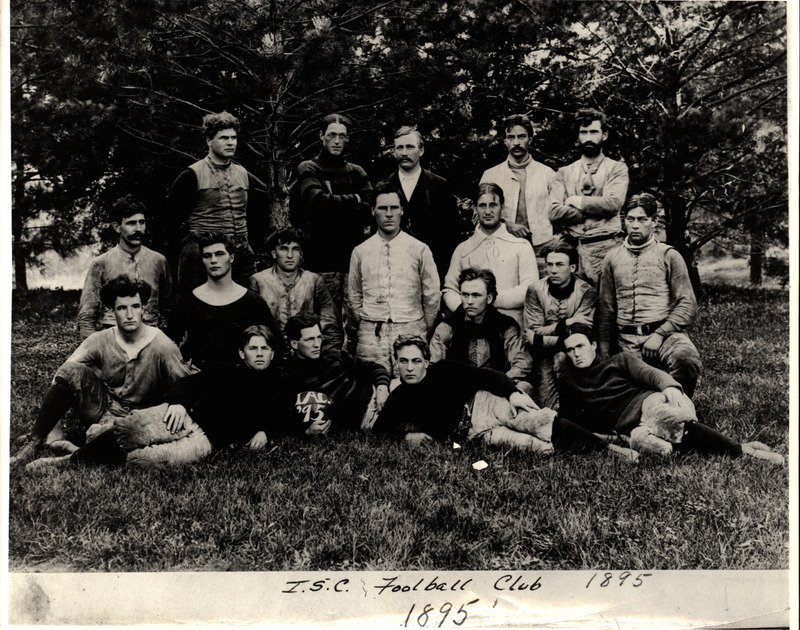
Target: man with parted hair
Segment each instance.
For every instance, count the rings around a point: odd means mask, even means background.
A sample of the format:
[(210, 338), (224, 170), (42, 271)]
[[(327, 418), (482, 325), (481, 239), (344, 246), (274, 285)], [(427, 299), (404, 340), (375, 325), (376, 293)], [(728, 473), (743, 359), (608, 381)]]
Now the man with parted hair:
[(525, 298), (523, 335), (529, 347), (533, 362), (531, 381), (535, 390), (533, 396), (538, 404), (554, 409), (559, 408), (556, 374), (563, 367), (564, 355), (558, 349), (559, 336), (572, 324), (581, 323), (591, 326), (594, 320), (597, 293), (593, 287), (575, 275), (578, 264), (578, 254), (576, 248), (563, 239), (559, 239), (544, 252), (546, 263), (546, 276), (528, 286)]
[(93, 333), (115, 325), (115, 318), (111, 309), (103, 307), (100, 297), (101, 288), (115, 278), (124, 275), (132, 279), (145, 281), (151, 288), (150, 298), (143, 307), (143, 323), (164, 329), (171, 309), (172, 291), (172, 280), (169, 265), (165, 256), (148, 248), (142, 244), (146, 232), (147, 208), (130, 194), (116, 200), (111, 211), (112, 226), (118, 235), (118, 243), (111, 249), (93, 260), (87, 273), (81, 295), (77, 318), (78, 329), (82, 340)]
[(420, 160), (425, 151), (424, 140), (416, 127), (404, 125), (395, 132), (393, 154), (399, 167), (384, 180), (394, 187), (399, 194), (404, 213), (402, 227), (404, 231), (428, 245), (432, 252), (441, 280), (448, 267), (450, 256), (458, 243), (463, 226), (456, 202), (445, 179), (427, 169), (421, 167)]
[(319, 317), (324, 340), (324, 351), (338, 352), (342, 350), (343, 338), (340, 309), (336, 307), (320, 275), (303, 268), (304, 253), (308, 248), (308, 238), (302, 230), (292, 227), (285, 227), (276, 231), (269, 239), (268, 248), (275, 265), (253, 275), (250, 280), (250, 288), (261, 296), (266, 302), (282, 330), (289, 318), (300, 313), (312, 313)]
[(520, 327), (513, 318), (499, 312), (493, 305), (497, 292), (495, 275), (489, 270), (470, 267), (461, 271), (458, 281), (461, 293), (461, 306), (437, 325), (430, 342), (431, 362), (435, 363), (444, 359), (459, 361), (477, 367), (490, 368), (505, 374), (514, 381), (520, 391), (530, 394), (533, 389), (527, 380), (531, 371), (531, 357), (520, 334)]
[(604, 255), (619, 243), (619, 213), (626, 199), (629, 181), (628, 168), (624, 163), (607, 158), (603, 152), (603, 143), (607, 140), (609, 131), (605, 114), (595, 109), (581, 109), (575, 114), (578, 130), (578, 142), (581, 152), (580, 159), (558, 170), (551, 184), (549, 217), (553, 227), (567, 235), (576, 242), (579, 256), (579, 274), (594, 286), (598, 286)]
[(252, 244), (258, 245), (267, 233), (270, 223), (269, 208), (266, 197), (267, 188), (264, 183), (233, 160), (238, 142), (239, 120), (226, 111), (204, 116), (202, 128), (208, 151), (204, 158), (192, 164), (178, 175), (169, 192), (166, 215), (174, 238), (179, 234), (184, 234), (178, 262), (178, 293), (184, 295), (205, 281), (206, 277), (198, 249), (198, 239), (202, 233), (215, 232), (225, 234), (233, 244), (238, 261), (234, 278), (238, 284), (247, 285), (250, 276), (256, 272), (256, 261)]
[(647, 362), (666, 371), (681, 384), (687, 396), (693, 395), (701, 369), (700, 354), (684, 330), (696, 321), (698, 308), (685, 261), (674, 248), (655, 239), (658, 219), (658, 205), (653, 195), (646, 193), (632, 196), (624, 206), (622, 214), (627, 236), (623, 244), (609, 253), (604, 260), (600, 284), (597, 323), (598, 354), (606, 358), (618, 348), (622, 351), (632, 353)]
[[(549, 205), (549, 188), (555, 173), (551, 168), (533, 159), (530, 153), (530, 145), (534, 136), (532, 123), (529, 117), (523, 114), (507, 116), (501, 123), (504, 143), (509, 156), (503, 162), (485, 171), (481, 177), (480, 182), (493, 182), (499, 185), (503, 190), (505, 200), (502, 211), (502, 216), (509, 234), (529, 240), (533, 246), (538, 262), (542, 257), (542, 251), (553, 240), (553, 229), (548, 217)], [(539, 264), (541, 276), (543, 265), (543, 259)]]
[[(183, 362), (177, 346), (159, 329), (142, 323), (143, 310), (150, 296), (150, 285), (140, 280), (135, 281), (125, 276), (119, 276), (102, 287), (100, 297), (104, 305), (114, 312), (116, 326), (89, 335), (58, 369), (50, 386), (45, 393), (36, 420), (26, 443), (10, 461), (11, 465), (25, 463), (35, 458), (43, 451), (45, 444), (58, 441), (65, 450), (74, 451), (78, 447), (64, 440), (57, 425), (69, 409), (74, 409), (86, 431), (87, 441), (97, 436), (116, 419), (135, 409), (149, 407), (160, 403), (172, 383), (191, 372)], [(55, 429), (60, 435), (50, 434)]]

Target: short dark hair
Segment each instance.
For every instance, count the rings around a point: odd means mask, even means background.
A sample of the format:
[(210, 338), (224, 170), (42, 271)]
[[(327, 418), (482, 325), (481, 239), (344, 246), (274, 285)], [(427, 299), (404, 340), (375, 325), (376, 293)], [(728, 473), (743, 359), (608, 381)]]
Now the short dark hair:
[(524, 114), (512, 114), (503, 119), (502, 124), (502, 128), (504, 135), (511, 127), (518, 126), (522, 126), (528, 133), (529, 137), (533, 138), (533, 126), (532, 122), (528, 116)]
[(225, 110), (221, 112), (208, 114), (203, 117), (202, 128), (204, 138), (208, 140), (213, 139), (219, 131), (231, 128), (238, 133), (240, 126), (240, 120)]
[(218, 244), (222, 244), (225, 248), (228, 254), (235, 254), (235, 249), (232, 241), (229, 236), (221, 232), (206, 232), (201, 234), (198, 240), (198, 249), (200, 254), (202, 255), (203, 249), (212, 245)]
[(110, 212), (111, 220), (116, 223), (121, 224), (125, 218), (138, 214), (143, 214), (147, 218), (147, 209), (145, 205), (139, 201), (131, 194), (127, 194), (117, 199), (114, 203)]
[(405, 347), (414, 346), (419, 348), (425, 360), (430, 360), (430, 349), (426, 340), (422, 337), (418, 335), (400, 334), (395, 340), (393, 344), (393, 351), (395, 358), (396, 358), (400, 350)]
[(252, 325), (243, 330), (240, 339), (239, 348), (243, 349), (248, 345), (251, 338), (256, 336), (260, 336), (264, 338), (269, 346), (274, 350), (273, 343), (274, 336), (271, 330), (266, 326), (262, 324)]
[(605, 114), (600, 110), (592, 108), (582, 108), (577, 111), (575, 115), (576, 122), (578, 127), (591, 125), (596, 120), (601, 123), (601, 129), (605, 131), (608, 129), (608, 120)]
[(353, 125), (351, 119), (344, 115), (339, 113), (333, 113), (322, 118), (319, 125), (320, 133), (324, 135), (329, 125), (338, 123), (344, 125), (348, 134), (349, 134)]
[(394, 139), (410, 134), (416, 134), (418, 139), (418, 145), (420, 149), (424, 149), (424, 141), (421, 134), (416, 127), (407, 125), (403, 125), (396, 131), (394, 135)]
[(566, 329), (559, 337), (557, 344), (558, 349), (561, 351), (565, 351), (565, 341), (571, 336), (577, 334), (581, 334), (585, 336), (590, 343), (596, 342), (596, 337), (592, 327), (583, 323), (574, 323), (566, 328)]
[(578, 266), (579, 262), (579, 258), (577, 248), (566, 240), (562, 238), (559, 238), (550, 246), (544, 249), (542, 253), (545, 260), (546, 261), (548, 255), (552, 253), (559, 253), (567, 255), (569, 259), (569, 264)]
[(642, 208), (647, 216), (651, 218), (656, 217), (658, 213), (658, 207), (657, 202), (654, 196), (648, 193), (643, 193), (630, 196), (624, 205), (621, 212), (621, 216), (625, 217), (628, 212), (638, 207)]
[(148, 283), (140, 280), (134, 280), (126, 275), (121, 275), (113, 279), (102, 286), (100, 290), (100, 297), (102, 304), (108, 308), (113, 309), (117, 298), (120, 297), (133, 297), (138, 294), (143, 306), (148, 302), (151, 295), (152, 289)]
[(491, 182), (483, 182), (478, 185), (478, 192), (476, 198), (476, 204), (479, 197), (484, 194), (491, 194), (498, 197), (501, 207), (504, 206), (504, 196), (502, 188), (498, 184)]
[(485, 284), (487, 290), (487, 294), (494, 296), (496, 299), (497, 293), (496, 278), (493, 272), (488, 269), (482, 269), (475, 267), (468, 267), (461, 271), (458, 278), (458, 287), (460, 288), (464, 282), (476, 280), (482, 280)]
[(400, 193), (399, 186), (395, 185), (388, 181), (384, 180), (376, 185), (372, 192), (373, 200), (372, 204), (373, 208), (377, 206), (377, 200), (380, 195), (391, 194), (396, 194), (400, 200), (402, 206), (402, 196)]
[(302, 335), (302, 330), (321, 325), (319, 319), (316, 315), (309, 313), (302, 313), (289, 318), (286, 323), (284, 329), (284, 333), (289, 341), (296, 341), (300, 339)]
[(308, 242), (308, 237), (304, 231), (298, 228), (290, 226), (280, 228), (270, 235), (267, 242), (267, 251), (272, 251), (280, 245), (287, 245), (295, 241), (300, 245), (301, 249), (305, 249)]

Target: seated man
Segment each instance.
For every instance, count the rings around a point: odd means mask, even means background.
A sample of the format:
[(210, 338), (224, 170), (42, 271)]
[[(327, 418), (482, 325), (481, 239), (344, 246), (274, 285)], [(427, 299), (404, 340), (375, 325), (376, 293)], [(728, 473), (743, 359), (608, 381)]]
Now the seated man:
[(143, 309), (143, 323), (165, 329), (172, 300), (172, 283), (170, 269), (165, 257), (142, 244), (146, 231), (146, 207), (128, 194), (114, 202), (111, 214), (113, 228), (119, 236), (118, 242), (114, 247), (93, 260), (87, 272), (80, 300), (77, 321), (81, 339), (86, 339), (90, 334), (115, 325), (115, 318), (111, 309), (104, 308), (100, 299), (100, 291), (103, 286), (118, 276), (126, 275), (132, 279), (146, 282), (151, 288), (151, 295)]
[(183, 356), (201, 369), (217, 363), (236, 364), (239, 359), (236, 350), (242, 331), (249, 326), (260, 324), (266, 325), (273, 333), (275, 350), (280, 357), (284, 354), (285, 348), (280, 330), (264, 300), (255, 292), (233, 281), (232, 268), (235, 262), (234, 248), (228, 237), (221, 233), (206, 233), (200, 239), (198, 245), (207, 276), (206, 282), (195, 288), (189, 294), (180, 296), (167, 332), (176, 343), (180, 343)]
[(534, 399), (538, 404), (554, 409), (560, 408), (555, 374), (562, 369), (565, 356), (557, 348), (559, 336), (570, 324), (581, 323), (591, 326), (593, 322), (597, 294), (593, 287), (575, 275), (578, 263), (578, 254), (575, 247), (563, 240), (558, 240), (551, 248), (544, 251), (547, 276), (531, 284), (526, 291), (523, 335), (529, 347), (533, 362), (531, 379), (534, 389)]
[[(431, 365), (429, 346), (423, 338), (415, 336), (401, 336), (394, 343), (401, 383), (390, 395), (373, 428), (375, 433), (404, 439), (409, 442), (446, 441), (465, 431), (467, 439), (480, 438), (489, 443), (536, 452), (550, 452), (554, 449), (589, 450), (608, 449), (635, 461), (634, 455), (627, 449), (607, 444), (595, 436), (570, 422), (557, 417), (555, 411), (538, 408), (528, 396), (518, 390), (512, 380), (500, 372), (446, 360)], [(466, 430), (459, 426), (463, 418), (463, 407), (474, 398), (469, 426)]]
[(600, 281), (597, 319), (598, 351), (605, 358), (615, 351), (615, 341), (621, 351), (632, 353), (654, 366), (664, 369), (681, 384), (686, 395), (692, 398), (701, 370), (701, 361), (697, 349), (684, 331), (696, 320), (698, 308), (686, 265), (682, 257), (673, 247), (655, 240), (657, 221), (657, 205), (654, 196), (645, 194), (631, 196), (621, 211), (628, 235), (623, 244), (609, 252), (604, 259)]
[(531, 372), (531, 358), (520, 335), (519, 326), (514, 319), (497, 311), (493, 304), (497, 292), (495, 275), (489, 270), (469, 267), (461, 271), (458, 281), (461, 293), (461, 306), (438, 325), (430, 342), (431, 364), (447, 358), (477, 367), (493, 369), (504, 373), (515, 382), (518, 389), (530, 395), (533, 388), (526, 380)]
[(310, 313), (319, 317), (324, 341), (323, 352), (331, 351), (338, 352), (342, 350), (343, 336), (340, 309), (335, 306), (322, 277), (315, 273), (302, 268), (304, 250), (307, 246), (307, 237), (301, 230), (291, 227), (285, 227), (278, 230), (270, 237), (268, 246), (275, 265), (250, 277), (250, 288), (256, 292), (264, 299), (282, 331), (289, 318), (301, 313)]
[(323, 338), (316, 316), (302, 313), (287, 320), (285, 332), (290, 344), (292, 355), (284, 368), (290, 381), (289, 388), (303, 398), (302, 394), (317, 392), (324, 394), (333, 402), (326, 422), (318, 427), (318, 433), (327, 433), (331, 426), (338, 430), (370, 429), (387, 398), (390, 379), (388, 371), (378, 364), (367, 360), (355, 359), (344, 353), (337, 356), (325, 356), (321, 354)]
[[(87, 440), (91, 440), (117, 418), (127, 415), (131, 410), (154, 406), (162, 402), (168, 388), (180, 378), (191, 373), (183, 362), (178, 348), (158, 329), (142, 323), (143, 309), (150, 295), (150, 285), (140, 281), (135, 282), (126, 276), (119, 276), (103, 287), (100, 294), (103, 304), (113, 310), (116, 326), (91, 334), (58, 369), (51, 385), (45, 393), (39, 413), (27, 442), (10, 461), (11, 465), (27, 463), (41, 452), (50, 433), (69, 409), (73, 408), (87, 431)], [(72, 451), (76, 446), (67, 443)]]
[(170, 388), (164, 404), (135, 411), (114, 421), (113, 426), (70, 456), (32, 462), (30, 469), (52, 465), (127, 464), (144, 465), (178, 465), (202, 459), (214, 449), (243, 445), (252, 450), (263, 450), (268, 438), (286, 433), (288, 425), (287, 414), (291, 401), (281, 377), (272, 365), (274, 354), (271, 346), (272, 334), (263, 324), (249, 327), (243, 332), (238, 351), (241, 362), (234, 366), (218, 364), (179, 380)]
[(642, 453), (667, 455), (676, 450), (695, 450), (703, 453), (726, 454), (736, 458), (743, 454), (777, 463), (783, 463), (783, 457), (758, 442), (740, 444), (709, 427), (698, 422), (692, 401), (685, 395), (681, 384), (667, 373), (652, 367), (630, 353), (621, 353), (603, 361), (597, 356), (597, 346), (590, 328), (581, 324), (575, 324), (566, 331), (561, 343), (568, 358), (567, 368), (558, 380), (561, 403), (559, 414), (590, 431), (603, 434), (616, 433), (630, 437), (630, 448)]

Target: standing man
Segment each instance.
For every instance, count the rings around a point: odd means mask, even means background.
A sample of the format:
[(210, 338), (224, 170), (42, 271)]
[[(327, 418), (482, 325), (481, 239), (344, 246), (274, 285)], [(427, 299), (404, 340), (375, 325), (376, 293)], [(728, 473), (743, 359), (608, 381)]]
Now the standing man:
[(250, 287), (262, 297), (275, 317), (282, 331), (289, 318), (302, 313), (313, 313), (319, 318), (324, 340), (324, 351), (340, 352), (343, 344), (343, 336), (340, 310), (335, 305), (320, 275), (302, 268), (304, 252), (307, 248), (307, 238), (303, 231), (293, 227), (285, 227), (276, 231), (270, 238), (268, 248), (275, 264), (271, 267), (252, 276), (250, 280)]
[(493, 304), (497, 294), (496, 281), (493, 273), (487, 269), (466, 268), (462, 271), (459, 277), (462, 304), (454, 313), (444, 319), (436, 328), (430, 343), (431, 363), (446, 359), (458, 361), (477, 367), (493, 369), (506, 374), (516, 385), (519, 390), (530, 395), (533, 389), (527, 380), (531, 370), (531, 357), (520, 334), (520, 327), (514, 319), (497, 311)]
[[(335, 303), (340, 309), (345, 306), (345, 284), (350, 255), (354, 247), (363, 241), (368, 224), (372, 198), (371, 185), (364, 169), (359, 165), (347, 162), (343, 156), (352, 126), (351, 119), (341, 114), (330, 114), (322, 119), (320, 126), (321, 151), (315, 158), (299, 163), (292, 201), (292, 225), (304, 230), (309, 237), (310, 243), (306, 258), (306, 266), (322, 276)], [(355, 326), (349, 317), (344, 317), (345, 325)]]
[(559, 336), (572, 324), (579, 323), (592, 327), (598, 295), (593, 287), (575, 275), (578, 264), (578, 254), (576, 248), (560, 238), (552, 248), (545, 252), (547, 277), (529, 285), (525, 297), (524, 320), (524, 337), (530, 348), (530, 353), (533, 358), (532, 382), (535, 389), (534, 399), (538, 404), (558, 410), (559, 404), (556, 375), (562, 368), (565, 357), (558, 347)]
[(101, 288), (115, 278), (123, 275), (146, 282), (151, 288), (150, 298), (143, 306), (143, 323), (149, 326), (165, 328), (172, 298), (172, 280), (169, 266), (165, 256), (146, 247), (142, 243), (146, 230), (146, 207), (129, 194), (115, 201), (112, 210), (112, 226), (119, 236), (117, 245), (92, 261), (87, 273), (81, 296), (77, 319), (78, 328), (82, 340), (87, 338), (93, 333), (116, 324), (115, 316), (111, 308), (104, 308), (100, 296)]
[(403, 211), (398, 193), (388, 183), (375, 189), (375, 206), (372, 213), (377, 224), (377, 233), (353, 250), (350, 262), (348, 286), (348, 300), (351, 311), (359, 318), (356, 357), (373, 361), (381, 365), (391, 373), (393, 368), (392, 343), (399, 334), (415, 334), (427, 337), (433, 328), (439, 307), (440, 297), (439, 276), (429, 247), (401, 230)]
[(623, 244), (608, 254), (604, 262), (600, 285), (597, 323), (598, 351), (601, 357), (608, 357), (614, 350), (615, 341), (623, 352), (628, 352), (665, 371), (682, 385), (684, 393), (689, 397), (693, 395), (701, 369), (701, 363), (698, 351), (684, 331), (696, 320), (698, 308), (686, 265), (682, 257), (673, 247), (655, 240), (654, 236), (657, 226), (657, 203), (653, 196), (646, 193), (632, 196), (625, 205), (622, 214), (628, 235)]
[(550, 185), (555, 173), (551, 168), (533, 159), (530, 153), (530, 146), (533, 136), (533, 126), (528, 116), (517, 114), (505, 118), (502, 122), (505, 146), (508, 152), (507, 160), (485, 171), (479, 183), (493, 182), (499, 185), (503, 190), (505, 201), (502, 210), (502, 216), (509, 234), (529, 240), (532, 244), (539, 264), (540, 276), (544, 270), (543, 251), (553, 240), (553, 228), (548, 217)]
[(479, 223), (473, 235), (465, 241), (459, 244), (453, 254), (443, 290), (443, 299), (448, 309), (454, 313), (462, 303), (458, 279), (462, 270), (471, 267), (491, 270), (496, 278), (498, 292), (493, 304), (500, 312), (512, 317), (521, 325), (525, 293), (529, 285), (539, 278), (536, 259), (530, 243), (509, 233), (501, 219), (501, 212), (504, 205), (503, 189), (495, 183), (481, 183), (478, 188), (478, 197), (476, 203)]
[(235, 278), (236, 283), (247, 285), (250, 276), (256, 272), (256, 258), (250, 243), (261, 243), (269, 225), (265, 184), (232, 159), (236, 151), (240, 121), (224, 110), (220, 113), (204, 115), (202, 128), (209, 154), (180, 173), (171, 187), (168, 197), (168, 212), (173, 228), (172, 234), (186, 233), (178, 261), (178, 293), (183, 296), (205, 281), (206, 275), (200, 259), (198, 240), (203, 233), (215, 232), (225, 234), (233, 244), (237, 262)]
[(431, 250), (442, 280), (453, 251), (458, 243), (462, 225), (455, 198), (450, 191), (446, 180), (433, 172), (421, 167), (420, 159), (424, 152), (424, 142), (420, 133), (413, 126), (402, 126), (396, 132), (394, 138), (394, 156), (399, 167), (385, 179), (399, 193), (404, 213), (403, 222), (403, 230), (429, 246)]
[(618, 214), (625, 201), (629, 182), (628, 169), (624, 163), (613, 160), (604, 155), (602, 148), (608, 137), (607, 119), (603, 113), (594, 109), (580, 109), (576, 115), (578, 126), (578, 142), (581, 152), (580, 160), (560, 168), (551, 184), (549, 217), (553, 226), (573, 238), (577, 243), (579, 258), (579, 273), (594, 286), (598, 286), (603, 259), (607, 253), (619, 243), (617, 236), (620, 230)]
[[(119, 276), (103, 286), (100, 293), (101, 301), (114, 312), (116, 326), (91, 334), (58, 369), (50, 386), (45, 393), (36, 420), (26, 443), (10, 461), (11, 465), (25, 463), (39, 456), (46, 442), (53, 442), (52, 432), (56, 427), (69, 409), (73, 408), (87, 431), (87, 441), (102, 433), (117, 418), (125, 416), (132, 410), (154, 406), (162, 402), (169, 387), (180, 378), (190, 374), (190, 369), (182, 362), (180, 350), (157, 328), (142, 323), (143, 310), (150, 296), (150, 287), (146, 282), (132, 280), (126, 276)], [(76, 451), (77, 446), (67, 443), (67, 450)]]

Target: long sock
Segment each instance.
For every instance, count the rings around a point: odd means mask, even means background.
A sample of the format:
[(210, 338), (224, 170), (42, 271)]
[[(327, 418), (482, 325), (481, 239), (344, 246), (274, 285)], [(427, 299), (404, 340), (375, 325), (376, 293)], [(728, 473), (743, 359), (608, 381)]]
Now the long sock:
[(573, 422), (557, 415), (553, 423), (552, 442), (556, 450), (566, 450), (582, 452), (586, 452), (597, 451), (606, 449), (606, 443), (602, 440)]
[(74, 401), (74, 397), (71, 389), (57, 379), (48, 389), (43, 397), (41, 407), (32, 429), (31, 434), (33, 439), (43, 442), (47, 436), (60, 420), (73, 405)]
[(116, 441), (112, 428), (110, 428), (91, 440), (83, 447), (74, 452), (71, 456), (70, 462), (75, 465), (96, 465), (119, 466), (124, 464), (127, 456), (126, 452), (119, 447)]
[(733, 457), (738, 457), (742, 455), (741, 445), (730, 438), (710, 427), (699, 422), (686, 423), (682, 443), (673, 445), (675, 449), (680, 451), (693, 450), (705, 454), (727, 454)]

